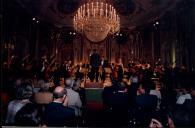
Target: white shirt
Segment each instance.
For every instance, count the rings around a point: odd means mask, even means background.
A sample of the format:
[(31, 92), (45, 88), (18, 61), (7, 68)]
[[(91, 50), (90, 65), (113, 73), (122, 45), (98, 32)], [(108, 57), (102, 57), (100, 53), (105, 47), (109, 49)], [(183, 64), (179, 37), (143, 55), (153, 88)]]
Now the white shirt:
[(157, 90), (150, 90), (150, 94), (149, 92), (150, 95), (155, 95), (158, 99), (157, 105), (157, 109), (160, 109), (161, 99), (161, 92)]
[(188, 93), (183, 95), (182, 95), (178, 97), (176, 104), (178, 104), (182, 105), (185, 101), (185, 100), (190, 99), (192, 99), (191, 95)]
[(150, 95), (154, 95), (157, 96), (158, 99), (161, 99), (161, 92), (157, 90), (150, 90)]
[(104, 64), (104, 60), (101, 61), (101, 66), (105, 65)]
[(132, 83), (138, 83), (138, 77), (136, 76), (131, 76), (130, 79)]

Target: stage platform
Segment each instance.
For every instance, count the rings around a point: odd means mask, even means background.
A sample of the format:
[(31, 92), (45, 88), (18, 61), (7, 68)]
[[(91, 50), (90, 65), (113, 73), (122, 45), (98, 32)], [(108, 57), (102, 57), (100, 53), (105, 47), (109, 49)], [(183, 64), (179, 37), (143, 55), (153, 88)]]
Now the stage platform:
[(85, 83), (84, 87), (87, 89), (88, 88), (103, 88), (103, 83), (101, 82), (89, 82)]
[(87, 102), (86, 107), (89, 109), (95, 110), (99, 110), (103, 108), (102, 96), (103, 88), (103, 83), (97, 82), (88, 82), (85, 84), (86, 96), (86, 100)]

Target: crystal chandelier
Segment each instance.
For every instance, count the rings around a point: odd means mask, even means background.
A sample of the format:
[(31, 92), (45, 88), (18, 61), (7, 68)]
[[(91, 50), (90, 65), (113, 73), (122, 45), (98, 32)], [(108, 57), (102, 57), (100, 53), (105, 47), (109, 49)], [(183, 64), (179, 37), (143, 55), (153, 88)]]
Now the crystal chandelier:
[(83, 34), (91, 41), (96, 43), (101, 41), (105, 39), (106, 38), (108, 34), (113, 34), (120, 30), (120, 19), (118, 15), (117, 16), (116, 11), (112, 5), (109, 5), (106, 3), (98, 1), (91, 1), (79, 7), (73, 20), (74, 27), (76, 31)]

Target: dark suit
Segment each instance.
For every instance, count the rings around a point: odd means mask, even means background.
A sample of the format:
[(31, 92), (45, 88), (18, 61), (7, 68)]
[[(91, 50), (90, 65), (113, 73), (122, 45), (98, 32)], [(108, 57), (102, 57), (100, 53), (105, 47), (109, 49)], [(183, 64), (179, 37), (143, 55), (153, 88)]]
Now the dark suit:
[(122, 81), (123, 77), (123, 69), (121, 65), (119, 65), (119, 68), (117, 74), (118, 72), (118, 81)]
[(72, 126), (74, 122), (75, 117), (75, 113), (74, 109), (63, 106), (63, 104), (59, 103), (51, 102), (53, 103), (48, 104), (45, 109), (45, 111), (43, 117), (43, 123), (47, 125), (48, 126), (54, 126), (58, 127), (67, 126)]
[(96, 53), (93, 53), (90, 58), (90, 65), (92, 66), (91, 73), (92, 77), (93, 75), (92, 80), (94, 79), (94, 76), (96, 78), (96, 82), (98, 82), (99, 71), (100, 61), (100, 55)]
[(147, 108), (151, 109), (149, 108), (155, 109), (157, 106), (157, 97), (153, 95), (145, 94), (141, 95), (140, 95), (136, 97), (136, 101), (137, 105), (143, 108), (146, 108), (149, 109)]
[(126, 126), (128, 121), (127, 119), (128, 115), (128, 97), (127, 93), (123, 92), (121, 92), (116, 89), (112, 86), (113, 87), (105, 87), (104, 91), (103, 92), (103, 101), (105, 109), (107, 120), (109, 125), (114, 126)]
[(93, 53), (90, 58), (90, 65), (93, 67), (99, 67), (100, 65), (100, 55), (96, 53)]
[(145, 127), (148, 126), (149, 123), (156, 109), (157, 105), (157, 97), (153, 95), (145, 94), (141, 94), (143, 95), (136, 96), (135, 100), (136, 104), (135, 108), (134, 109), (135, 119), (139, 122), (141, 127)]

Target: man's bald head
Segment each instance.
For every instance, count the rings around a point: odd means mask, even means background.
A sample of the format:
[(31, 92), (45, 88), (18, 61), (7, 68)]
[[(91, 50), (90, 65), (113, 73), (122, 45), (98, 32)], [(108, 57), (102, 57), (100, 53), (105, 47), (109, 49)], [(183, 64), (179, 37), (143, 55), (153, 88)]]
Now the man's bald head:
[(59, 86), (57, 86), (54, 91), (53, 94), (53, 95), (55, 99), (62, 98), (63, 98), (63, 96), (67, 94), (67, 92), (63, 87)]

